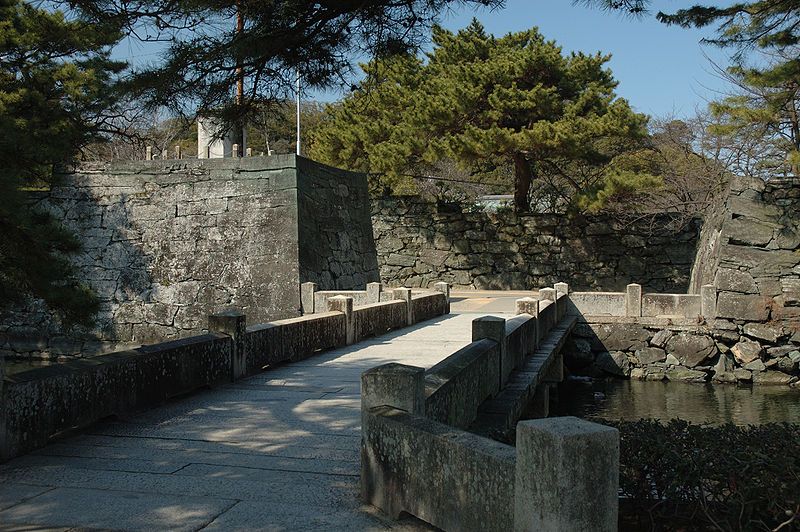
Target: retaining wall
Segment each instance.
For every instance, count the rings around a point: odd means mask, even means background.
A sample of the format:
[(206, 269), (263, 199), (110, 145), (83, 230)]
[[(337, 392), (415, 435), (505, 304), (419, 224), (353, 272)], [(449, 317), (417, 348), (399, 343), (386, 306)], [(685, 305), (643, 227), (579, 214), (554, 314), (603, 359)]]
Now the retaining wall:
[(366, 177), (334, 169), (293, 156), (284, 156), (189, 160), (166, 160), (83, 164), (63, 177), (50, 191), (32, 195), (34, 206), (61, 221), (83, 245), (83, 250), (72, 258), (79, 277), (93, 289), (102, 303), (95, 328), (64, 329), (41, 301), (32, 301), (3, 316), (0, 326), (0, 355), (44, 358), (83, 355), (198, 334), (205, 326), (206, 315), (236, 307), (258, 323), (300, 315), (299, 282), (314, 281), (322, 289), (354, 289), (379, 278), (368, 207)]
[(623, 225), (607, 217), (567, 217), (562, 215), (516, 214), (512, 212), (465, 212), (460, 205), (441, 205), (416, 197), (396, 197), (374, 201), (372, 205), (373, 225), (381, 278), (385, 283), (406, 286), (427, 286), (434, 280), (443, 280), (456, 287), (482, 289), (529, 289), (540, 286), (549, 286), (561, 279), (568, 279), (571, 286), (578, 290), (620, 290), (632, 282), (639, 282), (648, 290), (661, 292), (684, 291), (688, 288), (701, 223), (697, 221), (679, 231), (660, 229), (669, 225), (667, 216), (655, 223)]

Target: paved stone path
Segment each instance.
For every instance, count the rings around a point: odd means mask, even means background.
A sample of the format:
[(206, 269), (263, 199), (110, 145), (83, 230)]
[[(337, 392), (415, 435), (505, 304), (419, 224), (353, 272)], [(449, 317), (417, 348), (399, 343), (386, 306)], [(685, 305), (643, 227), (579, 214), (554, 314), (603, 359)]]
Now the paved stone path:
[(359, 501), (360, 373), (373, 366), (396, 361), (427, 368), (470, 342), (470, 323), (487, 304), (463, 298), (454, 305), (467, 313), (453, 314), (345, 348), (323, 353), (301, 362), (282, 366), (236, 383), (197, 393), (127, 419), (106, 422), (0, 467), (0, 530), (85, 529), (162, 530), (356, 530), (419, 529), (425, 525), (415, 521), (392, 522)]

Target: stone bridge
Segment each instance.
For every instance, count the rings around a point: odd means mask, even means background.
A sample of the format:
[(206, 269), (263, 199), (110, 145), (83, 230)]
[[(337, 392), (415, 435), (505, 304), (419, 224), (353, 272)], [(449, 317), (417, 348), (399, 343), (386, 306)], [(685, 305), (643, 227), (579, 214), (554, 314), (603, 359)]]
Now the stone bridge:
[(0, 528), (23, 529), (44, 527), (50, 529), (201, 530), (336, 530), (428, 529), (428, 525), (415, 519), (391, 520), (376, 509), (361, 502), (359, 495), (361, 420), (360, 376), (366, 369), (392, 362), (430, 368), (471, 342), (472, 321), (488, 314), (512, 318), (516, 298), (526, 293), (453, 298), (453, 313), (275, 368), (240, 380), (197, 392), (143, 412), (103, 420), (71, 436), (60, 439), (0, 466)]

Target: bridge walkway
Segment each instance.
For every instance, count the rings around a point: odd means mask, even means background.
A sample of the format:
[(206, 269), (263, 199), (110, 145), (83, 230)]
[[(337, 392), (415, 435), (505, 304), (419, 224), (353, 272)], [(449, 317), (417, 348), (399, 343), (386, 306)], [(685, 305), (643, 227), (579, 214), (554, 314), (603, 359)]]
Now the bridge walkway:
[(0, 466), (0, 530), (68, 530), (77, 529), (152, 530), (415, 530), (426, 526), (418, 521), (392, 522), (359, 501), (360, 375), (366, 369), (392, 361), (428, 368), (470, 342), (472, 318), (488, 313), (499, 315), (510, 307), (493, 300), (455, 299), (453, 314), (377, 338), (277, 368), (236, 383), (196, 393), (132, 417), (100, 423), (76, 435)]

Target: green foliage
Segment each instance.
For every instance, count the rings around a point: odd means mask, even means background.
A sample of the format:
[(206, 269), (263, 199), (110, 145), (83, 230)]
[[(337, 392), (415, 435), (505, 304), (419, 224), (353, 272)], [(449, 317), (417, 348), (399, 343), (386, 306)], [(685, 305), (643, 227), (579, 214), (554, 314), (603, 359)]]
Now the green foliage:
[[(153, 107), (165, 107), (183, 114), (217, 115), (231, 124), (253, 112), (253, 107), (266, 100), (280, 100), (292, 95), (298, 71), (305, 89), (325, 88), (345, 78), (354, 55), (390, 55), (417, 47), (434, 19), (450, 6), (468, 4), (494, 7), (502, 5), (502, 0), (365, 0), (361, 1), (255, 0), (60, 0), (96, 21), (115, 24), (136, 39), (169, 43), (161, 60), (140, 68), (129, 87)], [(243, 102), (237, 106), (232, 97), (233, 89), (241, 77), (246, 80)], [(242, 16), (242, 31), (237, 30), (237, 14)]]
[(800, 426), (793, 424), (770, 424), (742, 427), (730, 424), (714, 427), (695, 425), (676, 419), (665, 424), (655, 420), (642, 420), (635, 422), (600, 422), (617, 428), (620, 432), (620, 481), (623, 521), (637, 521), (645, 529), (690, 530), (777, 530), (783, 523), (784, 529), (800, 529), (800, 456), (794, 451), (800, 443)]
[[(534, 29), (497, 38), (487, 34), (475, 20), (469, 27), (455, 34), (436, 26), (433, 31), (434, 48), (425, 62), (412, 55), (374, 61), (364, 67), (367, 77), (361, 86), (330, 112), (330, 118), (316, 134), (312, 148), (313, 156), (331, 164), (380, 175), (380, 185), (400, 193), (413, 186), (405, 174), (423, 171), (444, 159), (453, 159), (468, 168), (489, 159), (495, 163), (504, 160), (515, 167), (515, 201), (518, 209), (527, 210), (530, 180), (574, 162), (600, 169), (646, 137), (646, 117), (633, 112), (626, 101), (615, 96), (616, 83), (606, 66), (608, 55), (562, 54), (561, 48)], [(572, 182), (572, 193), (579, 196), (587, 183)]]
[(0, 0), (0, 155), (0, 305), (32, 295), (43, 299), (69, 322), (88, 322), (98, 305), (87, 288), (72, 278), (69, 264), (64, 254), (77, 250), (77, 242), (49, 216), (32, 208), (22, 188), (46, 185), (53, 179), (53, 166), (73, 159), (78, 149), (111, 127), (106, 113), (114, 104), (116, 95), (113, 89), (113, 78), (123, 66), (109, 60), (109, 47), (118, 41), (120, 35), (112, 28), (66, 17), (63, 12), (46, 10), (20, 0)]

